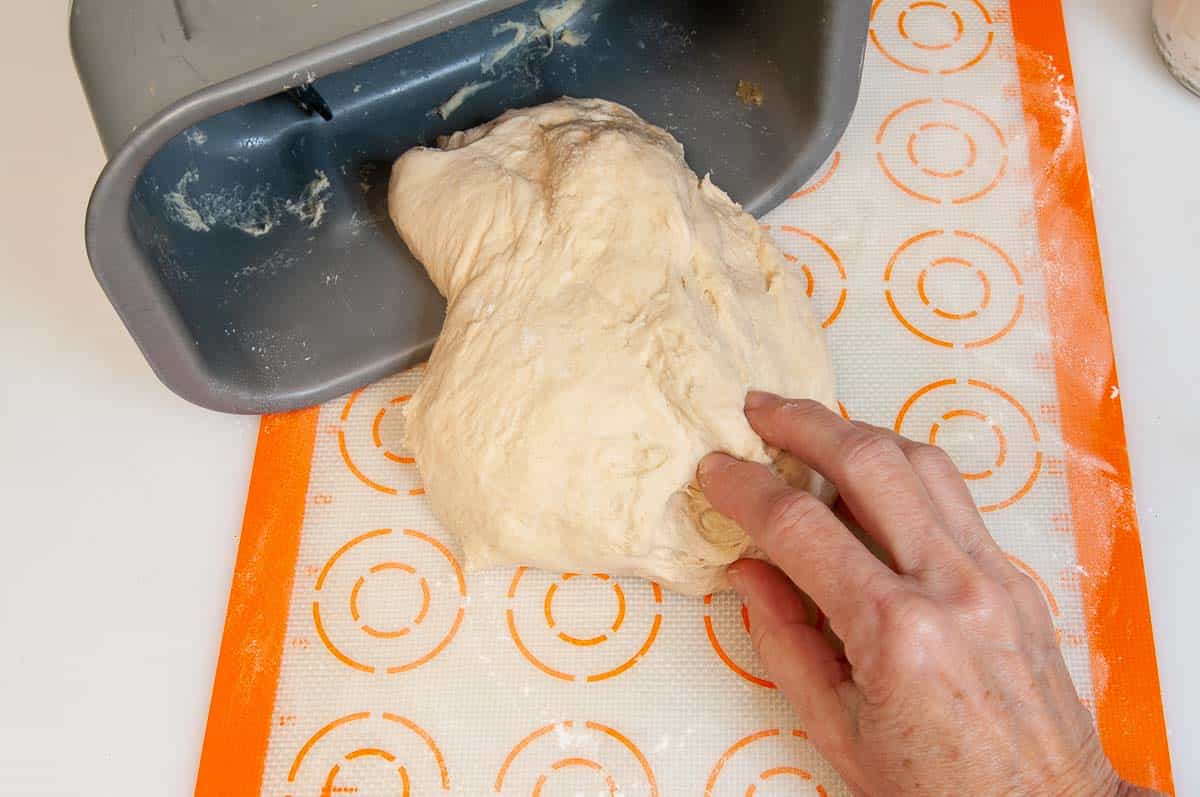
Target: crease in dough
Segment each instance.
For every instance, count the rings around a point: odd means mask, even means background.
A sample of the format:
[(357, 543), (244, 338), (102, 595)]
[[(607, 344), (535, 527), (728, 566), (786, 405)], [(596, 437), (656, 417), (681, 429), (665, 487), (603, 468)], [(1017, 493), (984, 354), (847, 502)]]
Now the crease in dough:
[(488, 124), (444, 138), (438, 148), (411, 149), (394, 164), (389, 192), (390, 214), (401, 236), (448, 301), (446, 321), (421, 385), (407, 405), (407, 431), (434, 513), (462, 542), (469, 569), (512, 563), (549, 569), (643, 576), (682, 593), (701, 595), (727, 588), (726, 566), (742, 556), (757, 555), (743, 531), (712, 508), (694, 482), (696, 464), (712, 449), (773, 466), (792, 483), (830, 499), (830, 486), (805, 467), (763, 444), (743, 416), (744, 395), (752, 388), (834, 404), (834, 379), (824, 343), (800, 281), (761, 226), (707, 178), (693, 174), (676, 139), (622, 106), (602, 100), (567, 99), (506, 114)]

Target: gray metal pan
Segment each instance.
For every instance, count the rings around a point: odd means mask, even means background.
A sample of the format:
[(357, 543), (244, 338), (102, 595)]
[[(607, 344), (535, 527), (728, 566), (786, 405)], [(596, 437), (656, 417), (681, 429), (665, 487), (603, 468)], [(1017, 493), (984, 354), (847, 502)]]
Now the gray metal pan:
[[(568, 24), (570, 37), (537, 32), (552, 2), (429, 2), (419, 11), (200, 89), (169, 104), (127, 136), (128, 109), (94, 109), (106, 145), (116, 150), (96, 185), (86, 222), (87, 247), (97, 278), (158, 376), (181, 397), (214, 410), (244, 413), (278, 412), (320, 403), (425, 359), (444, 320), (444, 304), (386, 220), (386, 188), (390, 164), (404, 149), (482, 122), (512, 107), (531, 105), (564, 96), (601, 97), (624, 103), (682, 140), (692, 167), (713, 179), (755, 215), (768, 211), (811, 176), (834, 149), (856, 104), (868, 27), (869, 0), (752, 0), (738, 4), (708, 0), (586, 0)], [(93, 105), (105, 100), (88, 55), (95, 47), (75, 31), (76, 60)], [(762, 105), (746, 104), (736, 94), (743, 79), (762, 89)]]

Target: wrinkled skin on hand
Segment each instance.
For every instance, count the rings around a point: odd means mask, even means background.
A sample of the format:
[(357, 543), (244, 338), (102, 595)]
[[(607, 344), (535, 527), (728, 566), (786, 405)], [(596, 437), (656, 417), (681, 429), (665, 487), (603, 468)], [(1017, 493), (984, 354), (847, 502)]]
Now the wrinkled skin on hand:
[[(1122, 782), (1105, 756), (1090, 716), (1077, 695), (1060, 652), (1047, 608), (1037, 585), (1010, 563), (988, 532), (959, 472), (944, 451), (865, 424), (847, 422), (818, 403), (752, 392), (745, 405), (749, 422), (767, 443), (791, 453), (839, 486), (843, 516), (860, 526), (886, 554), (890, 567), (868, 551), (838, 514), (808, 494), (789, 487), (767, 467), (715, 453), (703, 459), (698, 472), (700, 484), (715, 508), (739, 523), (775, 564), (748, 559), (731, 566), (730, 577), (750, 612), (754, 645), (767, 671), (789, 699), (813, 742), (857, 794), (902, 797), (909, 795), (1152, 795)], [(844, 656), (809, 622), (801, 591), (821, 607), (844, 646)]]

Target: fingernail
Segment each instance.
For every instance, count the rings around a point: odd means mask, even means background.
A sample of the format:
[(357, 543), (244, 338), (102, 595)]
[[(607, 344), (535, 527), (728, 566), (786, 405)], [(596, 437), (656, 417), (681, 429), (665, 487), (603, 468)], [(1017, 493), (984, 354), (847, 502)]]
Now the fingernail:
[(735, 562), (727, 568), (727, 576), (731, 585), (744, 602), (746, 596), (743, 583), (743, 575), (739, 566), (740, 562)]
[(706, 455), (698, 464), (696, 474), (697, 481), (702, 489), (706, 488), (711, 477), (718, 471), (724, 468), (732, 458), (729, 455), (717, 452)]
[(747, 411), (754, 411), (761, 410), (780, 403), (783, 400), (777, 395), (772, 393), (760, 391), (750, 391), (745, 398), (744, 409)]

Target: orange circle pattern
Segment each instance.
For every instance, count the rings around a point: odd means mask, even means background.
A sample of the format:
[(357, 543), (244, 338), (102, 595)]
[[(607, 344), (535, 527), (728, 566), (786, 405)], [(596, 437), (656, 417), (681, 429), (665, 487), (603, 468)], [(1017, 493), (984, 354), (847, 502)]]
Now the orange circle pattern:
[[(704, 597), (704, 625), (707, 638), (714, 651), (727, 668), (748, 682), (767, 689), (776, 689), (776, 685), (765, 676), (749, 644), (750, 624), (748, 612), (743, 603), (737, 613), (726, 611), (714, 612), (714, 595)], [(737, 600), (726, 593), (720, 596), (724, 600)], [(740, 623), (733, 621), (733, 617), (740, 617)], [(722, 643), (722, 637), (726, 637), (727, 643)], [(737, 636), (731, 640), (730, 635)]]
[(1061, 612), (1057, 600), (1040, 574), (1024, 561), (1014, 555), (1006, 553), (1006, 558), (1015, 566), (1031, 578), (1039, 588), (1053, 617), (1058, 618)]
[[(704, 797), (722, 797), (722, 795), (755, 797), (760, 787), (778, 779), (792, 781), (793, 785), (822, 797), (828, 797), (828, 791), (810, 769), (795, 765), (798, 744), (809, 759), (819, 763), (815, 751), (808, 747), (808, 734), (802, 730), (767, 729), (743, 737), (724, 752), (711, 771), (705, 786)], [(775, 765), (757, 771), (746, 751), (750, 748), (759, 748), (767, 745), (773, 746), (768, 754)], [(745, 766), (739, 766), (744, 758)], [(802, 793), (796, 790), (787, 793)]]
[(909, 72), (925, 75), (955, 75), (969, 70), (983, 62), (995, 44), (994, 18), (981, 0), (875, 0), (871, 12), (871, 25), (869, 36), (876, 49), (891, 63)]
[[(328, 723), (308, 738), (296, 755), (287, 775), (288, 796), (307, 794), (398, 793), (404, 797), (436, 791), (450, 793), (450, 779), (443, 754), (431, 736), (417, 724), (407, 718), (387, 712), (360, 712), (347, 715)], [(364, 737), (372, 739), (368, 746), (361, 743)]]
[(1023, 560), (1012, 554), (1006, 552), (1005, 556), (1014, 566), (1030, 577), (1041, 593), (1052, 618), (1052, 622), (1056, 623), (1055, 632), (1056, 641), (1061, 645), (1063, 640), (1063, 630), (1056, 625), (1062, 613), (1057, 599), (1045, 581), (1035, 569)]
[[(626, 672), (645, 656), (656, 640), (663, 620), (661, 609), (663, 599), (661, 587), (657, 583), (648, 582), (654, 604), (660, 609), (650, 617), (640, 617), (635, 623), (628, 613), (627, 588), (607, 574), (590, 574), (564, 573), (548, 585), (540, 600), (542, 622), (535, 621), (523, 608), (530, 603), (519, 594), (531, 587), (536, 590), (550, 575), (521, 566), (516, 570), (507, 594), (509, 602), (506, 618), (509, 634), (522, 656), (544, 674), (559, 680), (593, 682), (608, 680)], [(611, 589), (614, 601), (613, 619), (602, 632), (574, 633), (554, 608), (555, 599), (566, 586), (594, 581)], [(550, 659), (561, 666), (550, 665)]]
[[(632, 793), (633, 780), (652, 797), (658, 797), (659, 792), (653, 771), (644, 754), (628, 737), (611, 727), (593, 721), (579, 722), (569, 720), (544, 726), (531, 733), (515, 745), (502, 762), (494, 784), (494, 793), (529, 794), (540, 797), (548, 782), (564, 771), (579, 770), (600, 782), (612, 797), (625, 793)], [(563, 742), (555, 737), (560, 735), (579, 735), (586, 737), (591, 746), (599, 750), (604, 763), (582, 756), (562, 757)], [(622, 788), (614, 772), (621, 772), (627, 781)]]
[[(994, 190), (1006, 176), (1009, 164), (1008, 145), (1003, 132), (993, 119), (972, 105), (952, 99), (923, 98), (905, 104), (892, 111), (881, 124), (876, 135), (877, 161), (886, 178), (909, 197), (929, 203), (962, 205), (976, 201)], [(939, 143), (947, 134), (962, 143), (957, 147), (925, 147), (923, 143), (927, 138), (938, 137), (933, 143)], [(950, 152), (947, 162), (934, 161), (926, 149), (934, 153)]]
[[(381, 529), (351, 539), (326, 562), (317, 581), (312, 609), (317, 633), (328, 650), (348, 667), (364, 672), (401, 673), (423, 665), (446, 648), (463, 622), (467, 589), (461, 568), (443, 543), (418, 531)], [(907, 240), (892, 256), (883, 279), (890, 311), (910, 333), (941, 348), (983, 347), (1006, 336), (1020, 320), (1024, 305), (1023, 280), (1012, 259), (995, 244), (965, 231), (932, 230)], [(931, 203), (967, 204), (988, 195), (1004, 178), (1008, 168), (1007, 141), (997, 124), (976, 107), (951, 100), (923, 99), (899, 107), (881, 124), (876, 138), (878, 163), (890, 182), (912, 198)], [(364, 782), (406, 795), (451, 790), (444, 755), (429, 734), (413, 722), (396, 714), (361, 712), (330, 721), (303, 743), (288, 772), (289, 794), (363, 792)], [(1033, 463), (1017, 488), (979, 506), (984, 513), (1011, 506), (1030, 492), (1042, 468), (1039, 433), (1030, 413), (1006, 391), (979, 380), (946, 379), (924, 386), (906, 401), (893, 424), (898, 434), (927, 421), (925, 437), (932, 445), (944, 440), (951, 425), (973, 424), (992, 438), (995, 454), (989, 463), (962, 472), (975, 491), (1003, 481), (1022, 442), (1033, 442)], [(557, 778), (581, 776), (612, 797), (623, 792), (620, 775), (634, 773), (638, 787), (659, 795), (654, 773), (643, 752), (622, 733), (599, 723), (567, 720), (537, 728), (506, 755), (493, 784), (496, 794), (511, 789), (541, 797)], [(918, 74), (956, 75), (981, 63), (994, 45), (993, 19), (981, 0), (874, 0), (870, 38), (877, 49), (896, 66)], [(332, 597), (346, 598), (335, 607), (366, 640), (380, 644), (413, 638), (423, 630), (440, 598), (415, 560), (383, 558), (358, 573), (348, 590), (333, 588), (334, 572), (359, 547), (402, 537), (428, 545), (453, 571), (460, 601), (447, 629), (427, 651), (396, 664), (369, 663), (346, 654), (325, 629)], [(403, 449), (399, 417), (412, 394), (377, 385), (354, 392), (344, 403), (337, 430), (339, 452), (347, 468), (368, 488), (387, 495), (422, 495), (414, 458)], [(546, 587), (540, 605), (545, 634), (571, 652), (602, 651), (621, 634), (641, 628), (630, 615), (626, 588), (607, 575), (564, 573)], [(771, 744), (808, 746), (805, 731), (775, 728), (753, 733), (734, 742), (711, 768), (705, 786), (704, 797), (732, 794), (756, 797), (764, 787), (783, 783), (828, 797), (812, 765), (805, 769), (792, 755), (770, 765), (734, 766), (748, 750)], [(781, 243), (791, 242), (796, 252), (784, 255), (800, 272), (824, 329), (833, 325), (844, 311), (848, 295), (847, 272), (838, 253), (817, 235), (794, 227), (780, 226)], [(521, 655), (542, 672), (558, 680), (592, 682), (614, 678), (633, 667), (651, 648), (662, 625), (662, 588), (650, 583), (656, 611), (636, 652), (611, 666), (571, 672), (554, 668), (530, 650), (518, 629), (518, 591), (532, 576), (524, 566), (516, 571), (508, 591), (507, 628)], [(704, 598), (706, 636), (721, 661), (741, 679), (770, 690), (777, 686), (761, 675), (748, 643), (750, 620), (744, 604), (738, 612), (715, 612), (713, 595)], [(587, 581), (609, 586), (614, 601), (611, 622), (600, 632), (573, 630), (561, 604), (568, 585)], [(373, 581), (392, 578), (419, 596), (408, 613), (381, 623), (367, 616)], [(564, 755), (554, 735), (562, 732), (589, 734), (609, 755)], [(843, 154), (836, 150), (817, 175), (790, 198), (799, 199), (816, 193), (835, 179)], [(949, 279), (977, 286), (974, 303), (952, 304), (935, 287)], [(1013, 555), (1007, 558), (1036, 581), (1056, 619), (1061, 609), (1040, 574)], [(1002, 423), (997, 406), (1023, 421), (1016, 430)], [(944, 243), (956, 254), (937, 257), (925, 250)], [(379, 740), (363, 745), (361, 728), (371, 725)], [(732, 632), (746, 635), (744, 640), (721, 639)], [(963, 254), (964, 242), (976, 252)]]
[(840, 150), (834, 152), (814, 177), (799, 190), (788, 198), (795, 200), (809, 196), (817, 192), (830, 182), (839, 169), (842, 161), (842, 154)]
[[(312, 614), (315, 631), (327, 650), (344, 665), (364, 673), (399, 674), (416, 668), (435, 658), (448, 646), (464, 620), (467, 589), (462, 569), (446, 545), (430, 535), (409, 528), (397, 533), (390, 529), (378, 529), (355, 537), (336, 551), (324, 565), (315, 583)], [(383, 578), (397, 579), (414, 584), (409, 593), (421, 595), (407, 613), (388, 611), (389, 616), (404, 614), (405, 622), (373, 623), (363, 616), (363, 592), (373, 581)], [(441, 576), (435, 582), (453, 582), (457, 588), (457, 595), (435, 594), (424, 571)], [(390, 596), (404, 593), (395, 588), (386, 591)]]
[[(928, 122), (918, 127), (909, 137), (906, 148), (911, 164), (929, 176), (939, 178), (948, 179), (962, 176), (970, 169), (974, 168), (978, 160), (978, 146), (973, 136), (956, 125), (945, 122)], [(965, 143), (966, 150), (963, 164), (955, 168), (937, 169), (923, 165), (925, 158), (917, 154), (918, 144), (925, 135), (937, 130), (945, 130), (958, 137)]]
[(840, 256), (828, 243), (812, 233), (789, 225), (780, 225), (776, 237), (786, 260), (797, 268), (804, 279), (806, 295), (812, 300), (814, 311), (821, 320), (822, 329), (828, 329), (840, 317), (845, 307), (848, 296), (848, 284), (847, 273)]
[[(999, 246), (971, 232), (931, 230), (914, 236), (902, 244), (890, 258), (884, 274), (885, 298), (892, 313), (905, 329), (924, 341), (943, 348), (980, 348), (999, 341), (1015, 328), (1025, 309), (1024, 280), (1014, 262)], [(932, 284), (949, 285), (960, 293), (975, 293), (974, 302), (951, 308), (930, 295)]]
[(417, 372), (411, 371), (396, 377), (356, 391), (348, 397), (339, 416), (336, 428), (339, 453), (345, 465), (359, 481), (374, 491), (389, 495), (403, 495), (416, 496), (424, 494), (415, 460), (403, 445), (403, 407), (411, 398), (412, 387), (399, 385), (398, 381), (409, 382), (407, 378)]
[[(1043, 464), (1040, 436), (1032, 415), (1011, 394), (989, 383), (976, 379), (961, 380), (948, 378), (924, 386), (905, 402), (896, 419), (893, 429), (899, 434), (949, 448), (953, 457), (953, 443), (947, 444), (944, 430), (952, 425), (961, 428), (969, 424), (976, 431), (965, 439), (976, 440), (979, 434), (994, 440), (994, 455), (991, 461), (967, 470), (960, 464), (960, 471), (974, 493), (981, 512), (998, 511), (1017, 503), (1031, 491), (1041, 472)], [(976, 452), (984, 446), (972, 442), (970, 449)]]

